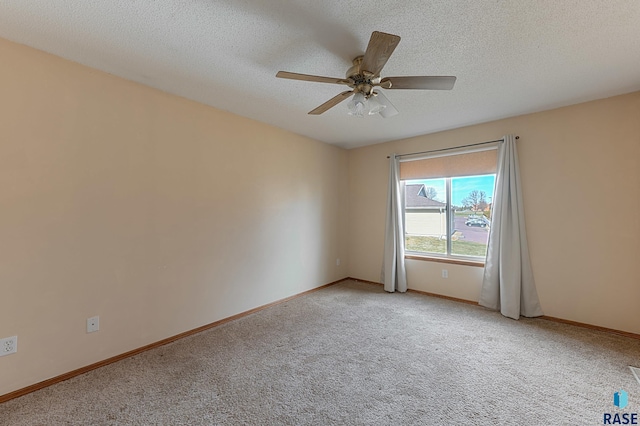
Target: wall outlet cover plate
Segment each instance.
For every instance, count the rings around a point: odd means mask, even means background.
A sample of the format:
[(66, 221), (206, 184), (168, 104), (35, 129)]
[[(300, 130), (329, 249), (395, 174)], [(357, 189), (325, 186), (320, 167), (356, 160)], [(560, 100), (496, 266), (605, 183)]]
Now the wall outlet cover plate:
[(10, 355), (17, 352), (17, 336), (13, 336), (1, 339), (0, 340), (0, 356)]
[(87, 321), (87, 333), (91, 333), (94, 332), (99, 331), (99, 316), (93, 316), (95, 317), (88, 318)]

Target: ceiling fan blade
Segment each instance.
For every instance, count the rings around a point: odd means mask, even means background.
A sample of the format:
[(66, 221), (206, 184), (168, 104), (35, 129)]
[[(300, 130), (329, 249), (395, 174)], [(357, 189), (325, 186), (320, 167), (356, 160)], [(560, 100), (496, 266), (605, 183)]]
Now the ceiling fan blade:
[(288, 72), (284, 71), (279, 71), (276, 75), (276, 77), (297, 80), (316, 82), (326, 83), (341, 84), (348, 84), (351, 82), (348, 80), (339, 78), (335, 78), (319, 76)]
[(329, 109), (335, 106), (341, 102), (347, 99), (353, 95), (355, 91), (345, 91), (334, 97), (329, 100), (308, 113), (308, 114), (313, 115), (318, 115), (323, 113)]
[(395, 107), (389, 100), (381, 91), (374, 92), (376, 95), (376, 99), (382, 104), (386, 107), (378, 113), (384, 118), (388, 118), (397, 115), (399, 112)]
[(411, 89), (434, 90), (451, 90), (456, 82), (456, 76), (404, 76), (402, 77), (386, 77), (381, 80), (379, 85), (386, 89)]
[(396, 47), (399, 43), (401, 38), (399, 36), (376, 31), (375, 30), (372, 34), (361, 65), (361, 70), (369, 72), (375, 76), (379, 76), (381, 71)]

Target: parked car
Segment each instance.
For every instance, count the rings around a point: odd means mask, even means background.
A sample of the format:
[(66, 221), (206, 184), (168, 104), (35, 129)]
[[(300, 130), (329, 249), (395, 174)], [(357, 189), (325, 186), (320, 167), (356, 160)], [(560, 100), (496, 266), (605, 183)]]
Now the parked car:
[(488, 225), (486, 221), (482, 219), (470, 219), (465, 222), (466, 227), (467, 226), (471, 226), (484, 228), (488, 226)]

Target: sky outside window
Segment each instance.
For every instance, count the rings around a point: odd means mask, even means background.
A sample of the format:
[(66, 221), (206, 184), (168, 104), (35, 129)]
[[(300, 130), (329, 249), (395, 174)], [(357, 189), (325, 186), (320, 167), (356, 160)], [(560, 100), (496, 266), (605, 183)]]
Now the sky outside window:
[[(495, 182), (495, 175), (483, 175), (481, 176), (473, 176), (452, 178), (452, 204), (455, 206), (461, 206), (464, 198), (468, 196), (469, 192), (474, 190), (485, 191), (487, 204), (493, 202), (492, 196)], [(413, 184), (423, 184), (427, 187), (431, 187), (435, 189), (437, 193), (435, 200), (445, 202), (445, 185), (443, 179), (429, 179), (427, 180), (412, 180), (406, 182)]]

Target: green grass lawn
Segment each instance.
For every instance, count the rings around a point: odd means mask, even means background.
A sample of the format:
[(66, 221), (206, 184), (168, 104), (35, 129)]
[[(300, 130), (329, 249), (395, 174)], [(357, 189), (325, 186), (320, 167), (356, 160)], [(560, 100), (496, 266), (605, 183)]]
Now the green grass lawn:
[[(446, 254), (446, 241), (436, 237), (416, 236), (407, 236), (405, 242), (405, 249), (409, 251), (435, 253), (442, 254)], [(459, 240), (457, 241), (452, 241), (452, 253), (457, 255), (470, 256), (478, 256), (485, 257), (486, 253), (486, 245), (479, 243)]]

